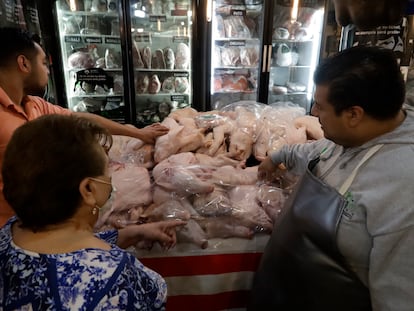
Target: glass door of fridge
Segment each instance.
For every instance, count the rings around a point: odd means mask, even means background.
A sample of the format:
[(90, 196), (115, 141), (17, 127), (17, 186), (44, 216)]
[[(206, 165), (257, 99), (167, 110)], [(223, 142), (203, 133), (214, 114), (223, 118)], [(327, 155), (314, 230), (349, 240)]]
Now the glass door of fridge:
[(193, 27), (192, 4), (191, 0), (142, 0), (131, 4), (130, 8), (131, 24), (131, 35), (134, 77), (136, 112), (137, 124), (142, 126), (161, 121), (173, 110), (190, 106), (192, 105), (192, 35)]
[(233, 0), (229, 1), (219, 0), (213, 0), (212, 8), (213, 12), (212, 17), (211, 70), (210, 74), (211, 82), (211, 108), (217, 109), (234, 102), (244, 100), (257, 101), (258, 97), (258, 79), (260, 66), (263, 25), (263, 4), (262, 0)]
[(58, 28), (63, 66), (64, 77), (68, 103), (68, 108), (74, 111), (85, 111), (99, 114), (119, 122), (125, 123), (126, 112), (124, 102), (124, 92), (119, 13), (120, 0), (98, 1), (72, 1), (61, 0), (55, 2)]
[(322, 35), (324, 16), (324, 3), (320, 0), (277, 0), (274, 6), (273, 17), (272, 50), (272, 58), (270, 67), (270, 71), (268, 95), (268, 104), (280, 102), (290, 102), (298, 105), (304, 108), (309, 112), (313, 94), (313, 73), (318, 62)]

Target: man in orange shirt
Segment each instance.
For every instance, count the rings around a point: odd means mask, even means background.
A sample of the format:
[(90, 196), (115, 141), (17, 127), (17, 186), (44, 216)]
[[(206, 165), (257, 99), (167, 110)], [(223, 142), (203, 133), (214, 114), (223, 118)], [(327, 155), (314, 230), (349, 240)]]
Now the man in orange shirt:
[[(123, 135), (137, 138), (147, 143), (154, 143), (156, 137), (166, 134), (169, 129), (159, 124), (155, 124), (141, 129), (130, 126), (126, 126), (94, 114), (86, 113), (77, 113), (50, 103), (35, 95), (43, 95), (48, 82), (49, 70), (46, 55), (39, 43), (34, 41), (30, 34), (23, 30), (12, 28), (0, 28), (0, 37), (5, 44), (0, 49), (0, 172), (2, 166), (5, 149), (15, 129), (27, 122), (47, 114), (75, 114), (94, 121), (106, 128), (114, 135)], [(0, 227), (4, 224), (14, 213), (3, 197), (3, 182), (0, 175)]]

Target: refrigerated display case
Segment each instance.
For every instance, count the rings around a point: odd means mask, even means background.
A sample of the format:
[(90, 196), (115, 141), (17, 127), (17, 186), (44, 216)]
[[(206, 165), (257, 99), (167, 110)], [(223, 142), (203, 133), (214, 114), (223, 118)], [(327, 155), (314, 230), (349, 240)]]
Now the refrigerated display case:
[(149, 1), (144, 0), (130, 4), (130, 38), (133, 60), (133, 91), (135, 96), (136, 118), (138, 124), (143, 125), (161, 121), (173, 110), (190, 106), (192, 105), (192, 78), (192, 31), (192, 2), (188, 0), (174, 1), (170, 0), (164, 1), (159, 0)]
[[(309, 111), (313, 91), (312, 78), (313, 71), (319, 60), (321, 37), (323, 29), (325, 0), (141, 0), (49, 0), (39, 3), (42, 20), (52, 20), (52, 23), (41, 23), (47, 49), (51, 54), (55, 81), (57, 92), (58, 104), (65, 105), (74, 110), (85, 110), (101, 114), (116, 120), (142, 126), (162, 120), (172, 110), (189, 106), (201, 111), (216, 109), (238, 101), (251, 101), (269, 104), (282, 101), (297, 103)], [(83, 65), (78, 56), (89, 56)], [(46, 10), (51, 3), (53, 10)]]
[(215, 109), (220, 108), (230, 103), (242, 100), (248, 100), (257, 101), (258, 97), (258, 84), (261, 54), (264, 11), (262, 1), (245, 3), (245, 1), (235, 0), (230, 2), (221, 0), (213, 1), (212, 2), (212, 26), (210, 74), (211, 80), (211, 106)]
[(205, 63), (195, 67), (194, 62), (200, 62), (200, 54), (205, 53), (193, 45), (196, 36), (194, 26), (197, 20), (193, 13), (198, 4), (190, 0), (48, 0), (38, 2), (41, 12), (41, 20), (50, 20), (50, 23), (41, 23), (43, 33), (46, 39), (46, 51), (51, 55), (52, 67), (58, 93), (58, 104), (67, 107), (72, 110), (93, 112), (123, 123), (130, 123), (141, 127), (162, 120), (172, 110), (190, 106), (201, 107), (203, 101), (198, 92), (198, 101), (194, 103), (194, 91), (197, 87), (202, 90), (202, 79), (194, 83), (195, 72), (205, 72)]
[(125, 123), (126, 114), (124, 100), (124, 85), (121, 40), (120, 34), (119, 1), (68, 1), (62, 0), (54, 2), (55, 6), (62, 61), (66, 95), (68, 108), (74, 111), (86, 111), (99, 114), (117, 121)]
[(284, 102), (291, 102), (299, 105), (309, 112), (313, 94), (313, 73), (319, 60), (320, 51), (324, 19), (324, 3), (319, 1), (279, 1), (274, 5), (272, 36), (271, 42), (272, 54), (272, 58), (269, 63), (269, 85), (267, 103)]
[(218, 0), (213, 2), (211, 56), (211, 106), (215, 109), (236, 101), (246, 100), (270, 104), (281, 101), (285, 102), (289, 101), (297, 104), (309, 111), (313, 92), (312, 74), (319, 60), (323, 27), (325, 18), (324, 13), (326, 2), (322, 0), (284, 0), (242, 1), (238, 0), (226, 1)]

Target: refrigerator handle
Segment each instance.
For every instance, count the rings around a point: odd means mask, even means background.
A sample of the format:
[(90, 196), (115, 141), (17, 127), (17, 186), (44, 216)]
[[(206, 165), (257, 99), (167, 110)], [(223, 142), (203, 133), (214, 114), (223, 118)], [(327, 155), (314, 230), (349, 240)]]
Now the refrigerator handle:
[(267, 65), (266, 67), (267, 57), (267, 47), (269, 46), (265, 45), (263, 47), (263, 53), (262, 57), (263, 61), (262, 66), (262, 73), (265, 73), (266, 71)]
[(211, 22), (212, 20), (212, 0), (207, 0), (206, 3), (206, 18), (207, 22)]
[(267, 71), (265, 71), (269, 73), (270, 71), (272, 59), (272, 45), (268, 45), (268, 49), (267, 53), (268, 51), (267, 60)]

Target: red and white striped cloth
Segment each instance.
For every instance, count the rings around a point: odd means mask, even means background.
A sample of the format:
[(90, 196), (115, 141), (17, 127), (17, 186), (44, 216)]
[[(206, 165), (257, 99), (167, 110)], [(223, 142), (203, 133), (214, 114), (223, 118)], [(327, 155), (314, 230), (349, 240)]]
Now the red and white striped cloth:
[(225, 245), (215, 246), (213, 250), (204, 250), (190, 251), (176, 250), (172, 252), (152, 254), (143, 257), (136, 255), (143, 264), (161, 274), (165, 279), (168, 285), (167, 311), (193, 311), (242, 310), (246, 308), (247, 303), (254, 273), (258, 266), (268, 235), (251, 240), (227, 239)]

